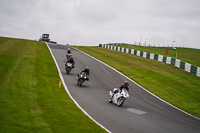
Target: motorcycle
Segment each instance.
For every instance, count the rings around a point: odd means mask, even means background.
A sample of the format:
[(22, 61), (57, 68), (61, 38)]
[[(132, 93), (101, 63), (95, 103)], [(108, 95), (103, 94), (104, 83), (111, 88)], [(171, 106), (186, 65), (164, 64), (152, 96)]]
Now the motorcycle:
[(70, 53), (66, 55), (67, 59), (67, 60), (73, 55)]
[(80, 73), (82, 74), (78, 74), (77, 80), (77, 84), (80, 88), (82, 85), (82, 84), (86, 79), (88, 81), (89, 80), (88, 75), (84, 72)]
[(65, 67), (66, 72), (69, 76), (69, 74), (72, 69), (72, 63), (67, 63), (67, 65)]
[[(122, 89), (122, 91), (121, 91), (117, 89), (119, 91), (116, 93), (114, 95), (112, 91), (109, 92), (111, 97), (109, 99), (109, 103), (113, 103), (112, 102), (118, 105), (118, 107), (122, 106), (124, 102), (128, 97), (129, 99), (129, 94), (127, 90), (126, 89)], [(116, 89), (115, 87), (114, 91)]]

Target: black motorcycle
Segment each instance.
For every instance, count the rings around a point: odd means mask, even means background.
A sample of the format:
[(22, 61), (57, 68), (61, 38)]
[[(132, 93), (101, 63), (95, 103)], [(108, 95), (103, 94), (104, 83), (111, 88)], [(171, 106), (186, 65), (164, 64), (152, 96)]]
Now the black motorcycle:
[(77, 84), (80, 88), (81, 87), (83, 82), (87, 80), (88, 82), (89, 80), (89, 74), (88, 76), (85, 72), (81, 72), (81, 74), (78, 74), (77, 80)]

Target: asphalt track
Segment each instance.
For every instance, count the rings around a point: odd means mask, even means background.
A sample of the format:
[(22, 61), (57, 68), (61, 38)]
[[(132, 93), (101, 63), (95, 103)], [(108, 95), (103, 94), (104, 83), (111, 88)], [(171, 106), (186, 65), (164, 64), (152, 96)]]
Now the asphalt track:
[[(66, 56), (67, 46), (53, 44), (49, 44), (49, 45), (58, 64), (66, 84), (71, 95), (77, 102), (89, 115), (106, 128), (110, 131), (114, 133), (179, 133), (200, 133), (200, 120), (190, 116), (174, 108), (155, 97), (150, 94), (138, 86), (121, 75), (112, 69), (90, 57), (75, 49), (71, 48), (75, 62), (75, 69), (73, 69), (69, 75), (66, 74), (64, 65), (66, 62)], [(115, 87), (119, 87), (125, 80), (129, 81), (130, 85), (129, 99), (126, 100), (122, 107), (119, 107), (112, 103), (112, 104), (108, 102), (109, 95), (109, 91)], [(90, 81), (83, 83), (82, 87), (78, 87), (76, 84), (76, 80), (77, 74), (86, 66), (90, 66)]]

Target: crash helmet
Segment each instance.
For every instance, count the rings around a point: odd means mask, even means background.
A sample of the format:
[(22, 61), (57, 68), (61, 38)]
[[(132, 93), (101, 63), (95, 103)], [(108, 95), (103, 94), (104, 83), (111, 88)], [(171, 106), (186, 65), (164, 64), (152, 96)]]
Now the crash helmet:
[(67, 49), (70, 50), (70, 48)]
[(116, 89), (115, 87), (113, 90), (114, 93), (117, 93), (118, 91), (117, 87)]
[(85, 69), (89, 69), (89, 67), (87, 65)]
[(128, 81), (125, 81), (124, 84), (124, 86), (129, 86), (129, 85)]

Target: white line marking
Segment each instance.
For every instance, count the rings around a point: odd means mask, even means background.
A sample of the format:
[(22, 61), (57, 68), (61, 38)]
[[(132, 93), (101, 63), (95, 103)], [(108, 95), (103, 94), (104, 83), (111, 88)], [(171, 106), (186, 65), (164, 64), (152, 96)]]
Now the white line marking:
[(118, 71), (112, 67), (99, 60), (95, 58), (90, 55), (87, 54), (82, 51), (78, 50), (80, 49), (74, 48), (77, 50), (83, 53), (96, 60), (102, 63), (115, 71), (123, 76), (128, 79), (135, 84), (150, 94), (163, 102), (171, 106), (172, 107), (173, 107), (178, 110), (190, 116), (199, 120), (200, 120), (200, 118), (197, 117), (192, 115), (193, 114), (190, 114), (182, 110), (167, 102), (157, 96), (146, 89), (131, 79)]
[(146, 112), (132, 108), (128, 108), (127, 111), (135, 113), (141, 115), (146, 113), (148, 112)]
[(111, 133), (111, 132), (99, 123), (95, 120), (81, 107), (75, 100), (75, 98), (74, 100), (70, 93), (66, 85), (62, 75), (60, 69), (54, 56), (50, 48), (46, 42), (46, 44), (52, 56), (57, 68), (60, 78), (65, 89), (70, 97), (77, 106), (77, 107), (81, 109), (85, 114), (86, 115), (97, 124), (102, 128), (106, 130), (107, 132)]

